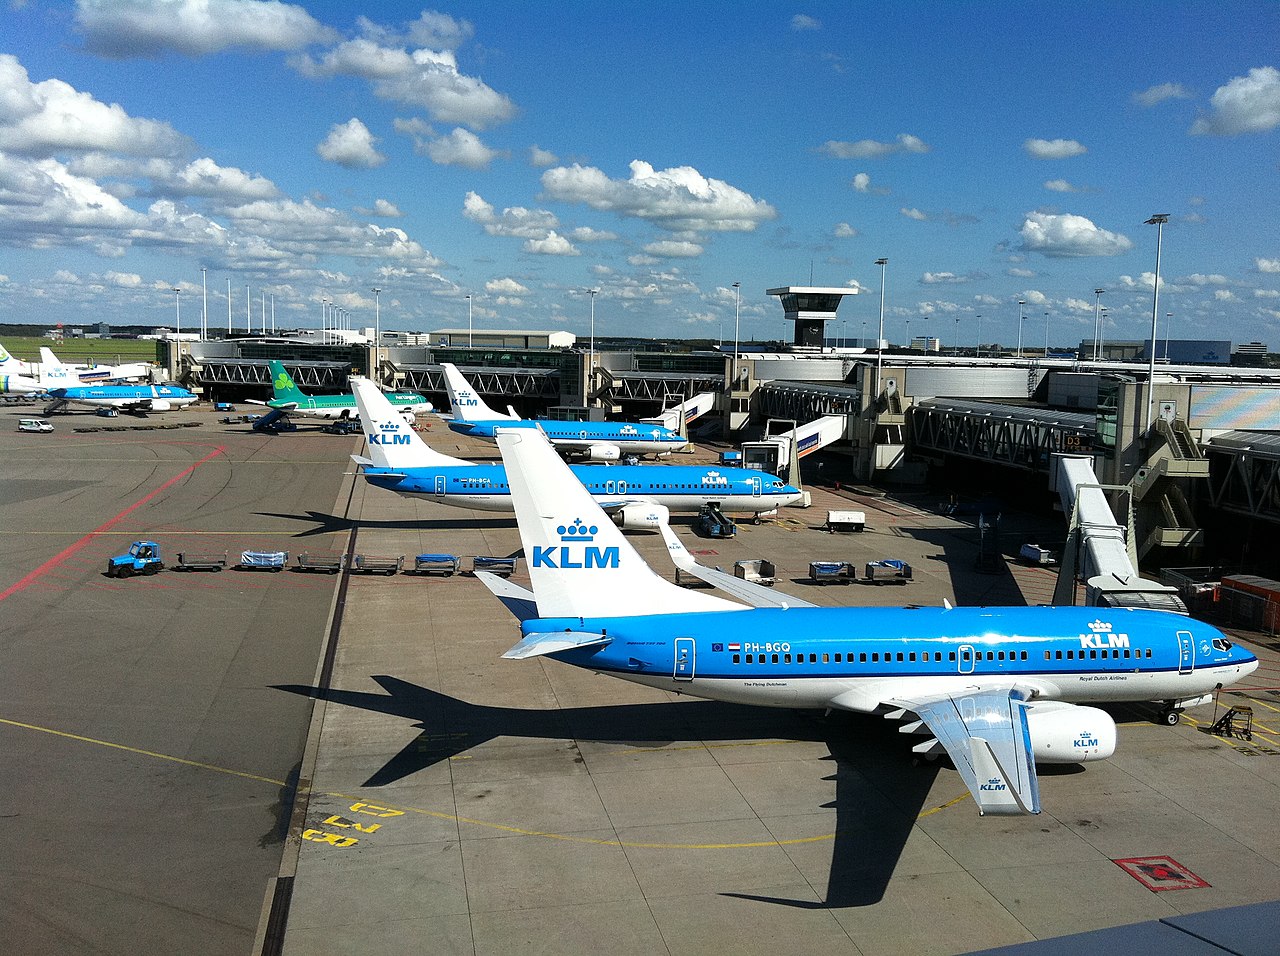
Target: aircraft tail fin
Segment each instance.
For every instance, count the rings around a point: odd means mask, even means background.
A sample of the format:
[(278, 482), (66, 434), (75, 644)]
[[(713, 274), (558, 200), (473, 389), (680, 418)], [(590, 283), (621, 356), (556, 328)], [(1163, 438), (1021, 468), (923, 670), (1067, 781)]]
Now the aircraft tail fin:
[(0, 344), (0, 370), (7, 374), (13, 374), (18, 372), (25, 368), (24, 364), (12, 356), (2, 344)]
[(491, 421), (511, 418), (506, 414), (498, 412), (488, 406), (455, 366), (449, 363), (441, 363), (454, 419), (462, 421)]
[(273, 398), (278, 401), (295, 403), (300, 405), (305, 403), (307, 397), (297, 386), (280, 361), (272, 360), (269, 365), (272, 378)]
[(567, 466), (540, 430), (527, 428), (497, 429), (497, 442), (502, 453), (537, 606), (540, 617), (604, 617), (704, 611), (743, 610), (743, 606), (717, 597), (687, 590), (655, 574)]
[(367, 378), (353, 376), (350, 381), (373, 465), (383, 468), (425, 468), (468, 465), (473, 463), (464, 460), (450, 457), (431, 449), (413, 429), (405, 418), (390, 402), (382, 391)]

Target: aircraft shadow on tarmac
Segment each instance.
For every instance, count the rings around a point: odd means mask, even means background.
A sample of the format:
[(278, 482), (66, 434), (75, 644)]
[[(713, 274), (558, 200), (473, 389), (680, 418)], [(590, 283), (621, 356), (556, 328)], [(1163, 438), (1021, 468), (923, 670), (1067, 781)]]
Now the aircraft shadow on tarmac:
[(313, 523), (314, 527), (298, 531), (292, 537), (301, 538), (348, 531), (357, 526), (362, 529), (411, 530), (423, 531), (438, 530), (470, 530), (480, 528), (517, 528), (514, 515), (507, 517), (416, 520), (393, 520), (383, 521), (349, 518), (311, 510), (302, 514), (288, 513), (258, 512), (257, 516), (279, 518), (301, 522)]
[(655, 748), (691, 741), (717, 742), (777, 739), (825, 742), (834, 771), (826, 779), (836, 783), (835, 799), (823, 807), (836, 810), (832, 863), (824, 900), (800, 900), (732, 893), (734, 897), (810, 909), (846, 908), (871, 905), (880, 901), (941, 765), (912, 761), (906, 741), (893, 724), (880, 718), (838, 713), (824, 719), (812, 713), (755, 708), (708, 701), (698, 701), (537, 710), (476, 705), (391, 676), (372, 675), (387, 694), (317, 688), (304, 685), (274, 685), (276, 689), (415, 721), (421, 732), (363, 784), (367, 787), (384, 786), (497, 737), (579, 739)]

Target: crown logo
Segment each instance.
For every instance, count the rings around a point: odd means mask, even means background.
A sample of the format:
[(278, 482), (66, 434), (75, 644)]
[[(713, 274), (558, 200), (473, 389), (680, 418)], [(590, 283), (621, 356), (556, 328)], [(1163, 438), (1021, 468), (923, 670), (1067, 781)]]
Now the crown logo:
[(579, 519), (575, 519), (571, 525), (561, 525), (557, 527), (557, 533), (561, 536), (561, 540), (565, 542), (589, 542), (594, 540), (594, 536), (598, 529), (595, 525), (587, 526)]
[(1109, 623), (1105, 623), (1100, 620), (1096, 620), (1088, 625), (1091, 631), (1098, 633), (1106, 633), (1112, 631), (1112, 625)]

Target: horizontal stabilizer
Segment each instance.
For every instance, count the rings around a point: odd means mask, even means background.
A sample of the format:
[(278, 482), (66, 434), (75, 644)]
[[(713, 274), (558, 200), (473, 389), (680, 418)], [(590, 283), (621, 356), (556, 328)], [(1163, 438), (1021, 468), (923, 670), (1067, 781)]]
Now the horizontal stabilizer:
[(505, 578), (487, 571), (476, 571), (475, 575), (520, 622), (538, 617), (536, 602), (533, 592), (511, 582)]
[(349, 456), (355, 465), (365, 467), (371, 467), (375, 465), (372, 460), (364, 456), (354, 455)]
[(718, 569), (709, 568), (696, 562), (666, 522), (658, 526), (673, 562), (679, 570), (698, 578), (753, 607), (761, 608), (766, 607), (786, 608), (795, 607), (815, 607), (818, 606), (799, 598), (738, 577)]
[(539, 632), (528, 635), (501, 656), (510, 659), (522, 659), (550, 654), (556, 652), (609, 644), (613, 640), (602, 633), (592, 632), (558, 631), (560, 632)]

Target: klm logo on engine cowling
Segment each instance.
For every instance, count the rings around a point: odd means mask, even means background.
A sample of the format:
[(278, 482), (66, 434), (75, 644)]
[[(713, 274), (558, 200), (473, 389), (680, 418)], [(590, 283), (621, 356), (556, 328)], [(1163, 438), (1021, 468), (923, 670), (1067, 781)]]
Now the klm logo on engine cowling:
[(1086, 749), (1096, 748), (1100, 746), (1100, 741), (1091, 732), (1083, 731), (1077, 738), (1073, 740), (1073, 748)]
[(1093, 633), (1079, 635), (1081, 649), (1130, 648), (1130, 640), (1128, 634), (1118, 633), (1112, 633), (1112, 625), (1099, 619), (1089, 624), (1089, 628)]
[(408, 445), (412, 442), (409, 434), (401, 434), (401, 426), (397, 423), (383, 422), (378, 425), (379, 432), (368, 434), (369, 445)]
[(618, 568), (620, 561), (619, 549), (615, 546), (600, 548), (591, 544), (599, 528), (594, 525), (584, 525), (580, 518), (571, 523), (557, 526), (556, 531), (561, 541), (560, 545), (543, 546), (537, 545), (533, 546), (532, 567), (564, 569)]

